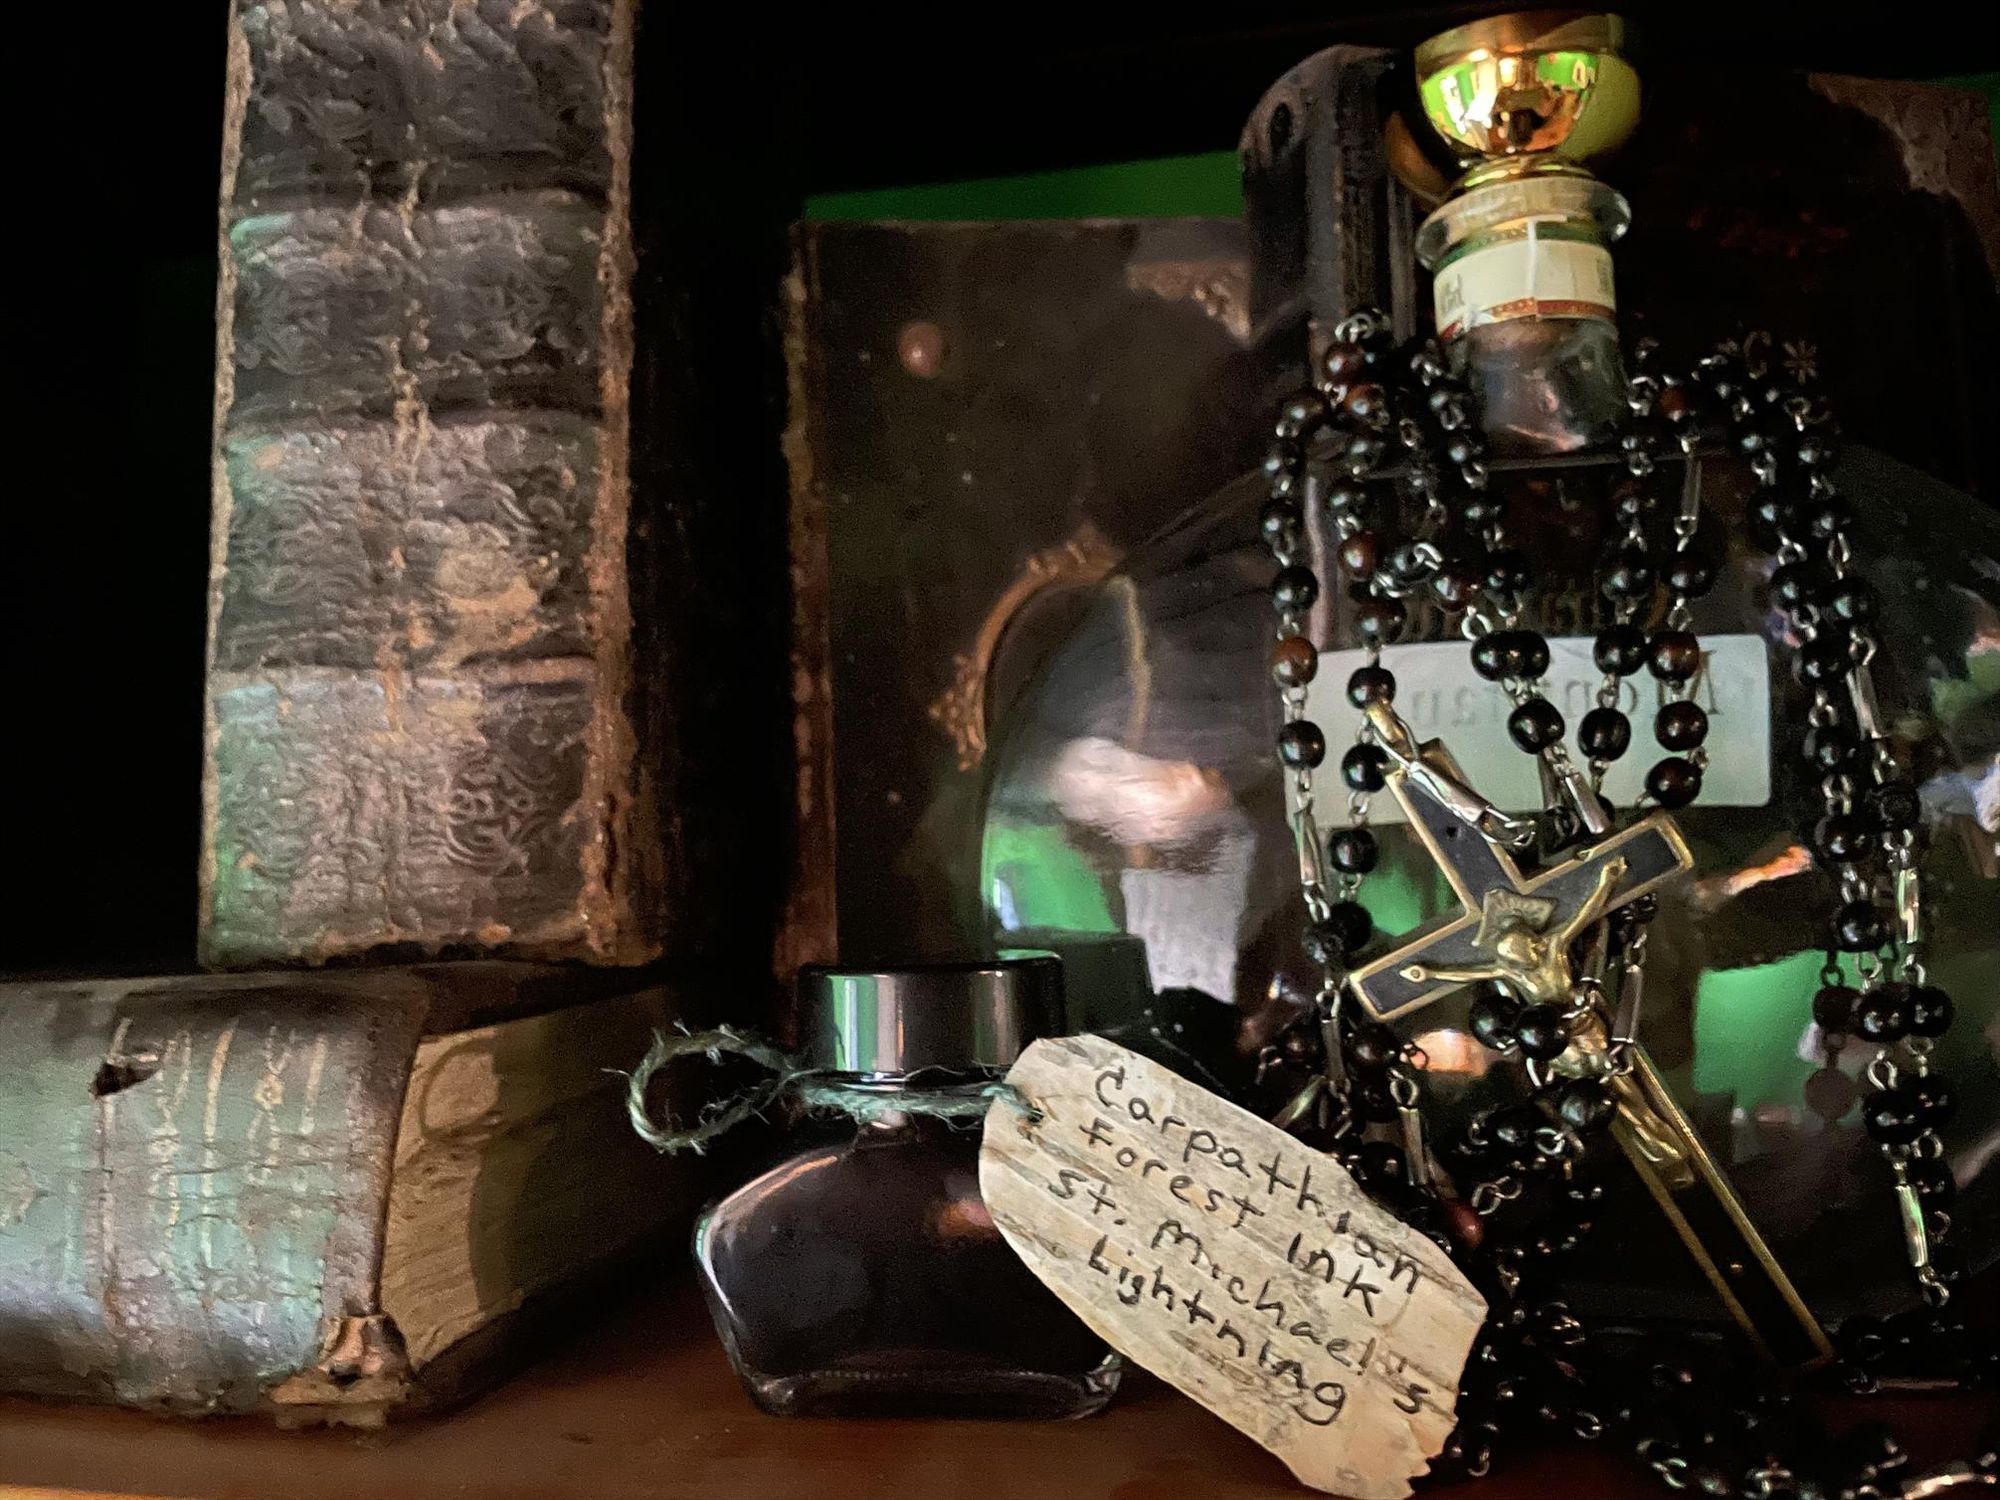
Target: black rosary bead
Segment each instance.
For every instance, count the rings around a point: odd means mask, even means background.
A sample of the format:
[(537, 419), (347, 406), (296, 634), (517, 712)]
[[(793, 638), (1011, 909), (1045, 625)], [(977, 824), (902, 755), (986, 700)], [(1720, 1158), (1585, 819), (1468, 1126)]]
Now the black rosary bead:
[(1268, 489), (1272, 499), (1288, 500), (1297, 498), (1301, 483), (1301, 477), (1296, 468), (1288, 468), (1270, 478)]
[(1294, 1024), (1281, 1033), (1277, 1044), (1285, 1060), (1298, 1065), (1316, 1068), (1324, 1063), (1324, 1049), (1317, 1024)]
[(1769, 548), (1777, 547), (1782, 537), (1798, 529), (1798, 507), (1794, 501), (1775, 490), (1765, 489), (1752, 499), (1748, 513), (1753, 533)]
[(1949, 995), (1941, 988), (1931, 985), (1921, 985), (1913, 988), (1911, 998), (1910, 1032), (1914, 1035), (1933, 1039), (1943, 1036), (1949, 1029), (1954, 1018), (1954, 1005)]
[(1581, 1134), (1593, 1133), (1608, 1125), (1616, 1112), (1616, 1104), (1610, 1092), (1603, 1084), (1591, 1079), (1577, 1079), (1563, 1087), (1558, 1104), (1558, 1113), (1564, 1123)]
[(1879, 600), (1873, 588), (1863, 579), (1850, 577), (1843, 580), (1820, 600), (1823, 611), (1848, 625), (1867, 625), (1876, 619), (1879, 609)]
[(1345, 1052), (1346, 1057), (1358, 1067), (1371, 1070), (1379, 1070), (1386, 1067), (1400, 1056), (1402, 1048), (1399, 1039), (1391, 1029), (1379, 1023), (1364, 1021), (1356, 1024), (1348, 1036)]
[(1345, 873), (1364, 874), (1375, 869), (1379, 859), (1379, 846), (1373, 833), (1366, 828), (1350, 827), (1336, 832), (1329, 841), (1329, 855), (1335, 867)]
[(1696, 598), (1705, 595), (1714, 585), (1717, 569), (1713, 559), (1696, 547), (1677, 551), (1669, 564), (1665, 576), (1666, 586), (1674, 593), (1684, 598)]
[(1550, 649), (1546, 638), (1538, 632), (1531, 630), (1521, 630), (1510, 633), (1516, 637), (1515, 649), (1520, 657), (1522, 669), (1518, 675), (1528, 679), (1540, 678), (1548, 672), (1550, 664)]
[(1796, 672), (1805, 682), (1823, 684), (1837, 681), (1846, 675), (1854, 661), (1850, 638), (1843, 631), (1826, 629), (1801, 649), (1796, 659)]
[(1949, 1166), (1945, 1162), (1914, 1159), (1907, 1163), (1907, 1174), (1921, 1201), (1929, 1208), (1946, 1209), (1955, 1201), (1957, 1193), (1956, 1181)]
[(1821, 771), (1838, 771), (1859, 753), (1859, 742), (1857, 736), (1842, 724), (1816, 726), (1807, 735), (1804, 748), (1806, 759)]
[(1475, 489), (1458, 502), (1459, 515), (1466, 525), (1475, 528), (1482, 528), (1492, 523), (1503, 521), (1506, 513), (1506, 506), (1503, 498), (1497, 493)]
[(1309, 957), (1324, 967), (1333, 968), (1342, 965), (1365, 948), (1372, 934), (1374, 924), (1365, 907), (1353, 901), (1341, 901), (1330, 906), (1326, 917), (1310, 925), (1306, 932), (1304, 942)]
[(1815, 537), (1829, 539), (1841, 534), (1853, 523), (1854, 515), (1851, 505), (1839, 496), (1828, 496), (1812, 507), (1808, 516), (1808, 528)]
[(1617, 552), (1604, 572), (1600, 586), (1603, 593), (1612, 600), (1634, 600), (1650, 594), (1653, 584), (1653, 570), (1650, 560), (1642, 549), (1627, 546)]
[(1369, 493), (1363, 485), (1344, 480), (1329, 485), (1324, 496), (1325, 503), (1333, 513), (1360, 516), (1369, 509)]
[(1834, 946), (1845, 952), (1870, 952), (1881, 948), (1888, 940), (1888, 926), (1883, 914), (1870, 900), (1862, 899), (1844, 903), (1836, 909), (1831, 920), (1831, 930)]
[(1357, 344), (1342, 342), (1328, 344), (1320, 359), (1320, 376), (1325, 384), (1335, 387), (1345, 387), (1360, 379), (1367, 371), (1371, 362), (1369, 354)]
[(1883, 782), (1871, 788), (1866, 795), (1869, 808), (1877, 823), (1886, 830), (1898, 831), (1916, 828), (1921, 819), (1922, 803), (1916, 788), (1906, 780), (1897, 779)]
[(1317, 600), (1319, 593), (1318, 579), (1311, 569), (1301, 566), (1294, 565), (1281, 568), (1274, 578), (1271, 593), (1274, 606), (1281, 611), (1302, 611), (1310, 608)]
[(1771, 598), (1784, 609), (1793, 610), (1813, 596), (1823, 584), (1826, 576), (1821, 569), (1807, 562), (1782, 564), (1773, 571), (1769, 583)]
[(1316, 673), (1318, 654), (1312, 643), (1302, 636), (1287, 636), (1276, 643), (1271, 656), (1271, 670), (1274, 681), (1281, 687), (1299, 687), (1310, 683)]
[(1593, 759), (1607, 761), (1616, 760), (1625, 754), (1631, 742), (1631, 726), (1627, 716), (1615, 708), (1597, 707), (1587, 712), (1579, 723), (1578, 742), (1585, 755)]
[(1377, 665), (1364, 665), (1351, 673), (1347, 687), (1347, 698), (1354, 707), (1363, 708), (1374, 702), (1388, 703), (1393, 701), (1397, 682), (1390, 671)]
[(1371, 597), (1358, 605), (1355, 614), (1356, 631), (1365, 642), (1380, 645), (1392, 642), (1407, 621), (1407, 611), (1400, 601), (1385, 597)]
[(1336, 552), (1337, 561), (1346, 574), (1356, 582), (1365, 582), (1372, 577), (1378, 565), (1379, 555), (1379, 540), (1374, 532), (1363, 529), (1342, 539)]
[(1859, 1037), (1878, 1045), (1892, 1045), (1909, 1033), (1912, 1007), (1910, 985), (1889, 981), (1863, 993), (1855, 1010), (1854, 1031)]
[(1564, 723), (1561, 713), (1545, 698), (1531, 697), (1518, 705), (1509, 716), (1507, 723), (1509, 733), (1515, 744), (1529, 754), (1537, 753), (1560, 740), (1564, 733)]
[(1706, 740), (1709, 730), (1708, 714), (1692, 700), (1681, 699), (1664, 704), (1655, 717), (1655, 735), (1660, 746), (1675, 751), (1688, 751), (1698, 747)]
[(1956, 1096), (1948, 1081), (1939, 1074), (1933, 1073), (1911, 1079), (1904, 1087), (1924, 1125), (1928, 1128), (1937, 1129), (1949, 1123), (1956, 1111)]
[(1342, 408), (1348, 417), (1370, 427), (1378, 428), (1390, 421), (1391, 413), (1388, 391), (1382, 385), (1369, 381), (1349, 385), (1342, 402)]
[(1669, 757), (1658, 762), (1649, 770), (1646, 780), (1647, 791), (1663, 809), (1675, 810), (1685, 807), (1699, 797), (1702, 781), (1702, 772), (1693, 762), (1680, 757)]
[(1468, 562), (1449, 559), (1442, 563), (1429, 582), (1432, 595), (1446, 610), (1455, 611), (1465, 608), (1479, 593), (1483, 571), (1483, 562), (1477, 565)]
[(1699, 641), (1693, 632), (1685, 630), (1662, 630), (1655, 634), (1649, 644), (1648, 663), (1653, 675), (1663, 681), (1678, 684), (1691, 680), (1701, 668), (1702, 653)]
[(1283, 501), (1266, 502), (1260, 513), (1260, 531), (1265, 543), (1273, 552), (1289, 555), (1297, 551), (1300, 540), (1301, 519), (1298, 505)]
[(1452, 464), (1461, 466), (1478, 461), (1485, 455), (1484, 441), (1471, 428), (1460, 428), (1449, 436), (1444, 449), (1445, 456)]
[(1888, 1089), (1875, 1094), (1863, 1104), (1864, 1127), (1872, 1140), (1885, 1145), (1908, 1145), (1924, 1130), (1924, 1121), (1916, 1101), (1904, 1089)]
[(1491, 985), (1484, 985), (1469, 1011), (1469, 1026), (1474, 1035), (1482, 1044), (1495, 1051), (1512, 1051), (1517, 1044), (1514, 1035), (1514, 1025), (1523, 1008), (1522, 1003), (1508, 992)]
[(1325, 403), (1314, 393), (1301, 393), (1289, 399), (1281, 409), (1273, 427), (1273, 433), (1278, 443), (1291, 447), (1301, 443), (1309, 432), (1327, 418)]
[(1387, 451), (1387, 444), (1382, 438), (1371, 433), (1355, 433), (1348, 438), (1344, 451), (1351, 473), (1364, 473), (1379, 463)]
[(1526, 588), (1531, 580), (1532, 572), (1526, 555), (1516, 549), (1502, 548), (1490, 553), (1487, 559), (1485, 585), (1489, 591), (1499, 595), (1509, 596), (1516, 595)]
[(1853, 1030), (1856, 1009), (1861, 997), (1853, 987), (1842, 984), (1824, 985), (1816, 993), (1812, 1002), (1812, 1018), (1823, 1033), (1846, 1034)]
[(1506, 679), (1532, 680), (1542, 677), (1548, 671), (1550, 656), (1547, 640), (1537, 632), (1525, 630), (1502, 630), (1482, 637), (1473, 644), (1471, 655), (1475, 671), (1488, 680), (1495, 681)]
[(1878, 836), (1868, 821), (1854, 814), (1828, 814), (1817, 823), (1813, 836), (1813, 848), (1823, 861), (1839, 864), (1857, 863), (1872, 857), (1878, 846)]
[(1294, 720), (1284, 725), (1279, 732), (1278, 747), (1281, 760), (1289, 767), (1310, 769), (1318, 767), (1324, 760), (1326, 749), (1324, 734), (1316, 723), (1304, 720)]
[(1350, 789), (1363, 792), (1379, 791), (1385, 784), (1384, 770), (1387, 763), (1387, 755), (1381, 746), (1370, 742), (1354, 744), (1344, 755), (1341, 765), (1343, 780)]
[(1648, 642), (1644, 632), (1637, 625), (1622, 623), (1607, 627), (1596, 636), (1593, 653), (1595, 663), (1600, 671), (1620, 675), (1631, 675), (1647, 660)]
[(1547, 1123), (1537, 1108), (1530, 1104), (1518, 1104), (1495, 1109), (1487, 1118), (1486, 1134), (1504, 1161), (1518, 1169), (1526, 1168), (1537, 1159), (1539, 1133)]
[(1514, 1024), (1514, 1037), (1524, 1055), (1532, 1059), (1547, 1060), (1560, 1056), (1569, 1046), (1569, 1035), (1562, 1008), (1551, 1004), (1532, 1004), (1521, 1011)]

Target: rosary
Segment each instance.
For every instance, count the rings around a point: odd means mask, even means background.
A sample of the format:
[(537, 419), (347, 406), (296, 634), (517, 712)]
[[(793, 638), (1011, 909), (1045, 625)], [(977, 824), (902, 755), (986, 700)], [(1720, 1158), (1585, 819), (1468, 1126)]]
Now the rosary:
[[(1953, 1315), (1952, 1180), (1937, 1131), (1955, 1108), (1950, 1084), (1931, 1065), (1954, 1005), (1925, 975), (1920, 798), (1894, 758), (1871, 678), (1878, 599), (1852, 566), (1849, 508), (1828, 478), (1833, 424), (1805, 369), (1772, 369), (1760, 338), (1721, 347), (1686, 376), (1656, 372), (1651, 346), (1635, 349), (1610, 549), (1595, 581), (1613, 616), (1593, 641), (1601, 686), (1568, 751), (1564, 716), (1543, 692), (1550, 643), (1521, 620), (1533, 584), (1528, 556), (1511, 542), (1466, 389), (1433, 339), (1397, 348), (1380, 313), (1361, 311), (1339, 323), (1310, 388), (1285, 401), (1274, 424), (1261, 531), (1279, 566), (1270, 590), (1278, 623), (1270, 667), (1282, 707), (1279, 737), (1308, 922), (1303, 946), (1320, 973), (1313, 1016), (1266, 1055), (1313, 1071), (1274, 1120), (1326, 1144), (1373, 1191), (1453, 1254), (1493, 1309), (1468, 1368), (1440, 1472), (1484, 1475), (1498, 1436), (1534, 1423), (1591, 1439), (1617, 1429), (1668, 1486), (1705, 1495), (1860, 1500), (2000, 1486), (2000, 1435), (1988, 1434), (1975, 1461), (1917, 1477), (1894, 1435), (1872, 1425), (1831, 1441), (1797, 1396), (1693, 1362), (1656, 1363), (1638, 1379), (1593, 1365), (1603, 1354), (1550, 1286), (1554, 1263), (1581, 1243), (1604, 1191), (1595, 1177), (1607, 1136), (1630, 1162), (1758, 1354), (1777, 1365), (1832, 1374), (1854, 1391), (1918, 1369), (1974, 1382), (2000, 1379), (2000, 1356)], [(1921, 1306), (1889, 1319), (1850, 1317), (1835, 1346), (1807, 1309), (1637, 1041), (1655, 889), (1694, 863), (1672, 815), (1701, 796), (1709, 721), (1694, 694), (1703, 659), (1690, 608), (1716, 581), (1715, 549), (1704, 541), (1699, 473), (1705, 422), (1748, 460), (1757, 483), (1751, 522), (1776, 555), (1768, 589), (1797, 642), (1795, 670), (1813, 698), (1803, 749), (1825, 809), (1804, 841), (1835, 887), (1813, 1017), (1834, 1050), (1850, 1035), (1874, 1047), (1862, 1119), (1885, 1164)], [(1396, 710), (1397, 680), (1380, 659), (1424, 597), (1461, 623), (1475, 671), (1511, 700), (1507, 734), (1539, 767), (1544, 815), (1512, 816), (1480, 796), (1440, 741), (1421, 742)], [(1385, 1024), (1470, 985), (1472, 1034), (1526, 1069), (1529, 1098), (1476, 1114), (1452, 1140), (1432, 1139), (1421, 1106), (1422, 1053)], [(1349, 796), (1347, 826), (1321, 834), (1313, 785), (1329, 745), (1305, 705), (1320, 660), (1305, 623), (1323, 588), (1307, 547), (1311, 522), (1345, 576), (1366, 661), (1345, 686), (1364, 722), (1338, 763)], [(1386, 788), (1460, 903), (1379, 954), (1359, 890), (1380, 857), (1367, 799)], [(1662, 685), (1641, 815), (1622, 825), (1601, 791), (1607, 768), (1634, 748), (1620, 686), (1644, 672)], [(1385, 505), (1393, 454), (1410, 506)], [(1678, 494), (1662, 492), (1669, 446), (1682, 462)]]

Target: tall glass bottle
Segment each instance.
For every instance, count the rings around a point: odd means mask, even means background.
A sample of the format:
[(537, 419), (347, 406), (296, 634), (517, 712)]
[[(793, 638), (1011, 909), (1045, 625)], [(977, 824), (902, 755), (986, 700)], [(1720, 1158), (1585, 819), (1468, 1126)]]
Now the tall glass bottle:
[[(1308, 1005), (1317, 973), (1301, 951), (1298, 867), (1274, 745), (1279, 724), (1269, 678), (1272, 564), (1259, 536), (1262, 478), (1246, 475), (1128, 559), (991, 733), (982, 893), (997, 932), (1061, 948), (1138, 950), (1144, 960), (1096, 970), (1130, 976), (1127, 993), (1082, 996), (1094, 1015), (1141, 1007), (1153, 991), (1194, 992), (1237, 1014), (1240, 1051), (1252, 1054)], [(1697, 856), (1694, 875), (1664, 892), (1652, 933), (1642, 1037), (1803, 1294), (1824, 1319), (1905, 1303), (1910, 1287), (1882, 1166), (1859, 1122), (1857, 1076), (1872, 1050), (1850, 1045), (1829, 1065), (1811, 1014), (1831, 889), (1801, 842), (1819, 815), (1819, 774), (1804, 757), (1811, 693), (1793, 674), (1798, 644), (1770, 596), (1771, 559), (1747, 469), (1714, 458), (1692, 469), (1718, 582), (1692, 609), (1706, 661), (1697, 696), (1713, 724), (1704, 796), (1676, 818)], [(1957, 1190), (1955, 1239), (1981, 1264), (2000, 1253), (2000, 613), (2000, 519), (1961, 493), (1878, 453), (1854, 446), (1840, 455), (1833, 481), (1854, 510), (1855, 565), (1885, 604), (1874, 674), (1924, 800), (1931, 977), (1958, 998), (1958, 1018), (1939, 1061), (1962, 1100), (1945, 1142)], [(1608, 287), (1599, 304), (1461, 318), (1448, 347), (1480, 396), (1480, 419), (1497, 454), (1556, 456), (1529, 469), (1493, 463), (1512, 542), (1532, 559), (1537, 588), (1523, 620), (1552, 639), (1548, 693), (1573, 730), (1600, 690), (1590, 637), (1611, 618), (1598, 575), (1618, 532), (1612, 490), (1626, 475), (1606, 437), (1626, 393)], [(1463, 638), (1441, 609), (1418, 605), (1383, 659), (1402, 684), (1396, 706), (1423, 738), (1443, 738), (1480, 791), (1510, 812), (1543, 806), (1533, 763), (1508, 745), (1505, 696), (1471, 671)], [(1418, 245), (1442, 271), (1454, 247), (1493, 257), (1481, 234), (1555, 223), (1576, 230), (1574, 265), (1607, 266), (1624, 205), (1604, 184), (1547, 157), (1464, 181), (1420, 233)], [(1579, 1304), (1605, 1312), (1719, 1321), (1719, 1309), (1645, 1198), (1626, 1182), (1607, 1231), (1620, 1252), (1580, 1264)], [(1323, 589), (1310, 621), (1321, 659), (1311, 707), (1330, 744), (1324, 786), (1359, 720), (1340, 692), (1362, 651), (1333, 557), (1338, 535), (1309, 483), (1305, 542)], [(1432, 861), (1378, 797), (1369, 808), (1384, 855), (1361, 891), (1380, 935), (1404, 932), (1455, 903)], [(1432, 1102), (1448, 1113), (1518, 1086), (1507, 1065), (1470, 1038), (1463, 995), (1402, 1023), (1426, 1051)], [(1606, 780), (1606, 796), (1629, 810), (1649, 759), (1637, 745)], [(1565, 109), (1554, 67), (1514, 78), (1544, 119)], [(1497, 94), (1433, 58), (1425, 104), (1457, 75), (1462, 100)], [(1650, 677), (1620, 688), (1639, 734), (1651, 720)], [(1680, 469), (1658, 479), (1652, 505), (1680, 504)], [(1488, 110), (1503, 139), (1533, 139), (1533, 129)], [(1321, 797), (1323, 832), (1337, 831), (1330, 790)], [(1510, 303), (1479, 277), (1476, 302)]]

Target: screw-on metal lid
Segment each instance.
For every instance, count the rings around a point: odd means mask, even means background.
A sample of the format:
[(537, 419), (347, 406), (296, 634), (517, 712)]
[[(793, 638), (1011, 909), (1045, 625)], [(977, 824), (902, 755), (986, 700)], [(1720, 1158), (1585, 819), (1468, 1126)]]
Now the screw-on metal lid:
[(870, 972), (816, 965), (800, 969), (796, 981), (799, 1051), (812, 1066), (847, 1073), (899, 1075), (926, 1069), (1005, 1069), (1039, 1036), (1060, 1034), (1064, 1018), (1061, 962), (1051, 953), (1022, 953), (995, 959)]

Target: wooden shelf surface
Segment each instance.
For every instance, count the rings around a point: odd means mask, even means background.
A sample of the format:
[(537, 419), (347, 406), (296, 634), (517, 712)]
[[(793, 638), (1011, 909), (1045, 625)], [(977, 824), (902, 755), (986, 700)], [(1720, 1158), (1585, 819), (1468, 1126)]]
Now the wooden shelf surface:
[[(800, 1420), (766, 1417), (751, 1407), (730, 1371), (693, 1291), (683, 1286), (642, 1301), (453, 1416), (360, 1435), (343, 1432), (286, 1433), (249, 1418), (181, 1423), (133, 1413), (0, 1401), (0, 1498), (109, 1496), (188, 1500), (754, 1500), (1267, 1500), (1304, 1495), (1276, 1460), (1197, 1406), (1147, 1377), (1133, 1378), (1108, 1414), (1059, 1424)], [(1425, 1487), (1419, 1494), (1465, 1500), (1633, 1500), (1661, 1495), (1615, 1448), (1567, 1446), (1516, 1457), (1484, 1484)], [(1938, 1402), (1921, 1424), (1944, 1445), (1966, 1440), (1979, 1415), (1964, 1402)]]

